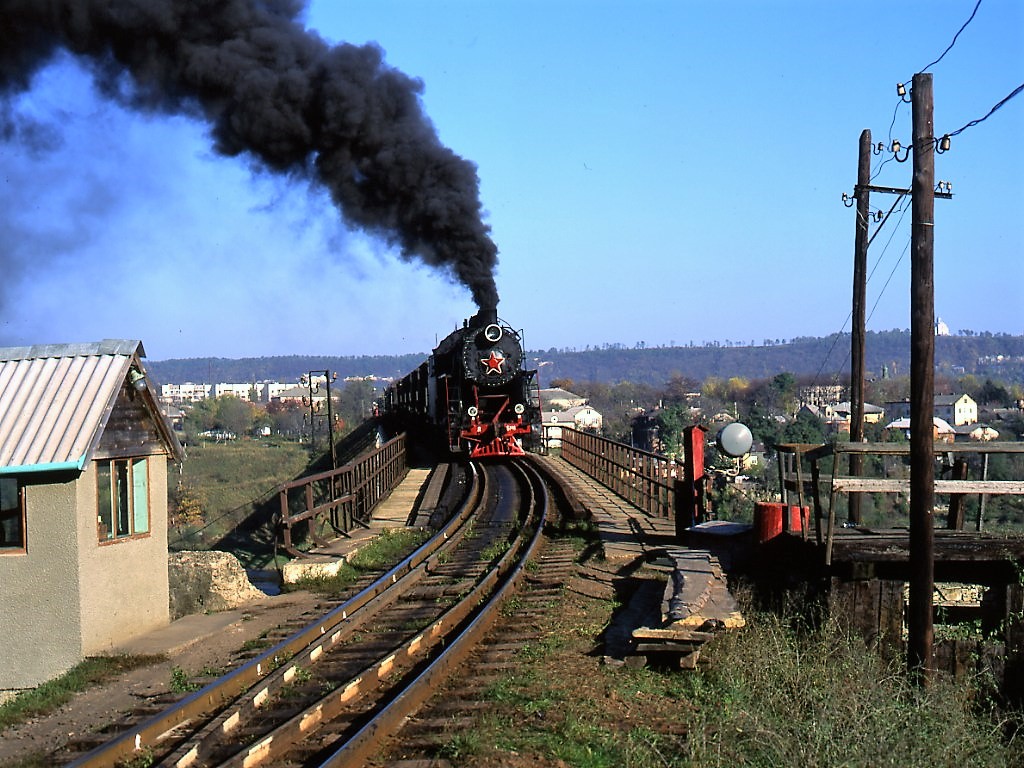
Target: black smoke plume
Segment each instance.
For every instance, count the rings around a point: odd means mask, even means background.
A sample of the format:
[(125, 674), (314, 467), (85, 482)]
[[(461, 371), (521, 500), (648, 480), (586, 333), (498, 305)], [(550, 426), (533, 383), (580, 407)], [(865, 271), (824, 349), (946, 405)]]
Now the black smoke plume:
[(11, 96), (30, 87), (31, 75), (64, 48), (87, 62), (104, 94), (139, 109), (201, 116), (211, 125), (216, 151), (228, 156), (249, 155), (274, 171), (311, 177), (326, 186), (346, 220), (401, 247), (402, 254), (448, 270), (470, 290), (479, 307), (495, 307), (498, 300), (493, 274), (498, 252), (482, 219), (476, 167), (441, 145), (419, 102), (423, 84), (386, 65), (378, 46), (331, 45), (301, 24), (301, 0), (0, 0), (0, 127), (8, 138), (15, 134), (9, 108)]

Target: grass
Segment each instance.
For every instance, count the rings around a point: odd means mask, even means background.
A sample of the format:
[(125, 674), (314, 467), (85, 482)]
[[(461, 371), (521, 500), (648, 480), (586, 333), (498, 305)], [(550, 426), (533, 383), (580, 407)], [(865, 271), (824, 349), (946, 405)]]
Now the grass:
[(70, 700), (74, 695), (91, 687), (105, 682), (125, 672), (165, 661), (164, 656), (132, 655), (89, 657), (62, 675), (35, 688), (24, 691), (0, 706), (0, 731), (33, 718), (49, 714)]
[(169, 685), (170, 690), (175, 693), (187, 693), (197, 690), (202, 686), (192, 681), (188, 673), (180, 667), (174, 667), (171, 673), (171, 677)]
[(335, 576), (301, 579), (289, 587), (294, 590), (305, 590), (329, 596), (339, 596), (363, 575), (385, 570), (395, 565), (424, 542), (429, 537), (427, 532), (414, 529), (387, 529), (372, 540), (344, 563)]
[(241, 649), (243, 652), (258, 651), (271, 647), (272, 643), (268, 636), (269, 630), (262, 632), (258, 638), (246, 640), (242, 645)]
[(980, 681), (940, 679), (924, 692), (911, 685), (901, 665), (891, 664), (832, 622), (818, 629), (771, 614), (747, 613), (748, 627), (724, 633), (704, 647), (704, 662), (694, 672), (600, 664), (599, 639), (609, 616), (609, 603), (568, 593), (559, 611), (545, 625), (543, 638), (517, 654), (518, 668), (489, 685), (485, 697), (492, 705), (472, 727), (455, 730), (438, 753), (458, 765), (560, 765), (569, 768), (699, 768), (724, 766), (926, 766), (1003, 766), (1024, 764), (1024, 753), (1014, 741), (1005, 739), (1007, 721), (986, 700)]
[(509, 541), (497, 541), (487, 546), (480, 552), (480, 561), (490, 562), (498, 560), (507, 550), (509, 546)]
[(303, 445), (288, 443), (271, 445), (256, 441), (245, 440), (228, 444), (201, 444), (189, 446), (188, 455), (181, 468), (182, 477), (202, 488), (209, 506), (208, 515), (214, 517), (242, 506), (263, 495), (279, 484), (299, 476), (309, 463), (309, 453)]
[(985, 704), (976, 681), (957, 682), (939, 678), (926, 691), (913, 687), (900, 664), (887, 663), (832, 621), (818, 630), (802, 630), (771, 614), (757, 615), (748, 630), (723, 634), (711, 650), (714, 662), (704, 671), (683, 678), (694, 711), (688, 723), (688, 752), (694, 766), (746, 765), (859, 766), (940, 766), (947, 765), (1002, 766), (1018, 763), (1023, 755), (1017, 745), (1003, 743), (1003, 722)]
[[(195, 549), (216, 540), (254, 511), (253, 502), (262, 498), (279, 484), (300, 476), (309, 463), (309, 453), (304, 446), (291, 443), (271, 444), (258, 441), (245, 440), (227, 444), (209, 443), (190, 445), (187, 450), (188, 455), (180, 469), (181, 479), (201, 490), (203, 501), (203, 528), (184, 533), (182, 544)], [(169, 492), (173, 493), (178, 478), (169, 476)], [(180, 536), (172, 531), (170, 539), (175, 540)]]

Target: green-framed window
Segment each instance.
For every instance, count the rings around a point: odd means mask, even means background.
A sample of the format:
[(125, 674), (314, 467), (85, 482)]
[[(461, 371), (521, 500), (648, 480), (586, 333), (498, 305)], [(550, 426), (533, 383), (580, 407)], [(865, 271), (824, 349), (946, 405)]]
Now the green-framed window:
[(141, 535), (147, 535), (150, 531), (150, 516), (148, 462), (146, 458), (100, 460), (96, 463), (97, 473), (97, 514), (98, 536), (101, 542)]

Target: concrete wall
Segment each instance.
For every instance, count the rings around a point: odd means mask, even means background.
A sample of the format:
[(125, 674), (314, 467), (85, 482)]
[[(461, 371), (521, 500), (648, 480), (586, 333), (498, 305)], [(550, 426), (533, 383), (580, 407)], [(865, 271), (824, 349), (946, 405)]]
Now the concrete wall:
[(78, 487), (78, 506), (90, 512), (78, 515), (77, 528), (82, 622), (81, 654), (93, 655), (110, 650), (126, 641), (169, 623), (167, 552), (167, 461), (164, 455), (155, 455), (148, 458), (149, 475), (150, 535), (99, 544), (96, 521), (96, 474), (93, 464), (84, 473)]
[(39, 476), (38, 484), (26, 486), (26, 553), (0, 555), (0, 691), (34, 687), (63, 673), (87, 656), (107, 652), (126, 641), (169, 623), (167, 552), (167, 458), (162, 455), (149, 456), (150, 535), (100, 544), (97, 531), (96, 474), (93, 464), (76, 480), (73, 476), (55, 481), (53, 477)]
[(25, 490), (26, 516), (26, 553), (0, 555), (0, 667), (0, 690), (32, 687), (59, 675), (79, 662), (81, 649), (76, 516), (76, 484), (73, 478), (56, 483), (47, 477), (49, 484), (28, 486)]

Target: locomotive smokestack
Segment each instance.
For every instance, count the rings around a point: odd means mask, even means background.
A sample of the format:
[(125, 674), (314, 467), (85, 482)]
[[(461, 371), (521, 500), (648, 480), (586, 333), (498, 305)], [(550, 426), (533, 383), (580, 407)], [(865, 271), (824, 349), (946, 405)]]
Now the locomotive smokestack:
[(495, 307), (498, 299), (493, 273), (498, 255), (487, 225), (483, 224), (476, 167), (442, 146), (420, 103), (423, 84), (386, 65), (379, 46), (330, 45), (299, 22), (302, 0), (255, 0), (212, 3), (201, 0), (0, 0), (0, 128), (18, 123), (11, 115), (10, 96), (29, 87), (31, 76), (62, 48), (88, 60), (99, 86), (108, 96), (140, 110), (200, 115), (211, 124), (215, 150), (227, 156), (250, 154), (272, 171), (309, 177), (327, 187), (346, 220), (398, 246), (405, 258), (415, 258), (445, 270), (470, 289), (479, 307)]
[(497, 323), (498, 322), (496, 306), (482, 307), (474, 316), (471, 322), (472, 326), (477, 327), (485, 325)]

